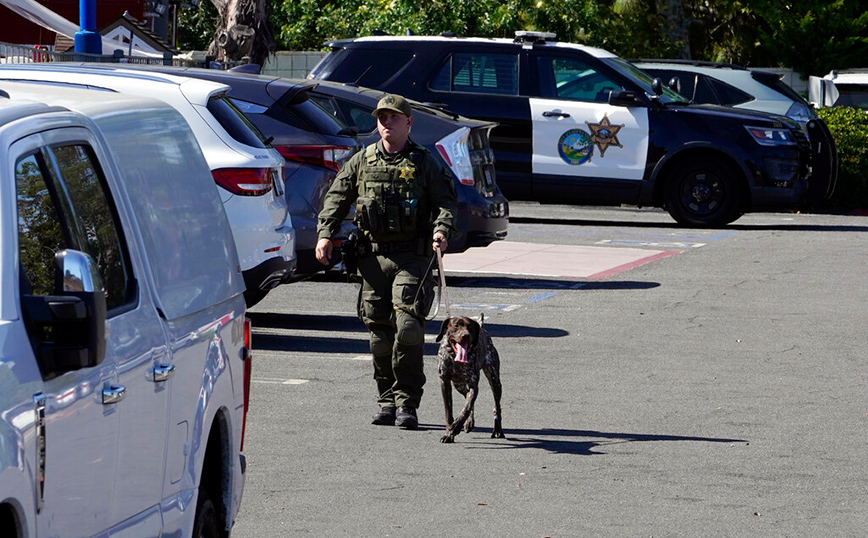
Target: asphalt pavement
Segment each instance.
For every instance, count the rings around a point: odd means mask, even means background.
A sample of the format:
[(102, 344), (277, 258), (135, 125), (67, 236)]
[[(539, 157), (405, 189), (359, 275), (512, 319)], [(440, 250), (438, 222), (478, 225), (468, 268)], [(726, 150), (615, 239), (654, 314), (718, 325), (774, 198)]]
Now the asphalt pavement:
[(447, 306), (426, 326), (426, 388), (417, 432), (369, 424), (376, 405), (366, 331), (355, 316), (356, 287), (335, 275), (278, 287), (249, 313), (254, 325), (253, 385), (245, 448), (248, 461), (246, 489), (233, 534), (235, 538), (328, 536), (369, 537), (741, 537), (864, 536), (868, 527), (868, 473), (865, 328), (868, 321), (868, 221), (867, 217), (779, 213), (746, 215), (727, 228), (712, 230), (678, 228), (662, 210), (633, 208), (590, 208), (514, 203), (507, 241), (445, 258), (450, 314), (484, 316), (502, 360), (504, 439), (491, 439), (491, 391), (483, 379), (476, 409), (476, 431), (460, 434), (453, 445), (438, 442), (444, 428), (434, 339)]

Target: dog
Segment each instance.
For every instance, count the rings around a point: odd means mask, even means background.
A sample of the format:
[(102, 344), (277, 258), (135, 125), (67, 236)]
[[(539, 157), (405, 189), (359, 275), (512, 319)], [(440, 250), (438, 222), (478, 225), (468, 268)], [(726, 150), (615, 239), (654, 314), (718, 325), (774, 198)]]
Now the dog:
[[(468, 317), (448, 317), (442, 323), (436, 342), (440, 343), (438, 354), (438, 368), (445, 411), (446, 433), (439, 439), (443, 443), (452, 443), (462, 428), (469, 433), (474, 429), (474, 407), (479, 391), (480, 372), (483, 371), (492, 389), (495, 402), (492, 438), (505, 438), (501, 422), (501, 404), (502, 386), (500, 376), (500, 362), (498, 353), (493, 344), (488, 331), (483, 327), (484, 313), (478, 322)], [(465, 397), (465, 404), (458, 416), (453, 419), (452, 385)]]

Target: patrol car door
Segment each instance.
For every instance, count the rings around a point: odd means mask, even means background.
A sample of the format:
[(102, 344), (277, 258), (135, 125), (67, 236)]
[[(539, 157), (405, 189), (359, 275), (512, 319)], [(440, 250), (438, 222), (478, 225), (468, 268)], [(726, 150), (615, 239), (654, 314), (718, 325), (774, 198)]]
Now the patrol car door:
[(531, 60), (536, 69), (539, 82), (539, 96), (530, 98), (533, 132), (533, 156), (532, 161), (535, 194), (540, 195), (537, 189), (553, 189), (552, 195), (557, 196), (557, 190), (567, 189), (574, 196), (577, 188), (588, 198), (607, 198), (606, 191), (612, 192), (615, 186), (637, 187), (643, 177), (647, 156), (649, 136), (649, 122), (646, 108), (613, 106), (608, 104), (609, 91), (622, 89), (621, 85), (595, 66), (592, 60), (571, 55), (539, 51)]

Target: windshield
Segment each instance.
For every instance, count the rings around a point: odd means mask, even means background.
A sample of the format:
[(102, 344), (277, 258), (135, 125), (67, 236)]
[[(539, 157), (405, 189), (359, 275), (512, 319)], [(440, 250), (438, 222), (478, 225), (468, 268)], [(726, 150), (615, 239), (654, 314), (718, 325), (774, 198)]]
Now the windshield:
[[(637, 84), (647, 93), (652, 96), (656, 94), (652, 88), (652, 82), (654, 77), (642, 70), (620, 58), (613, 57), (600, 59), (611, 67), (632, 80)], [(664, 84), (662, 88), (663, 92), (659, 97), (660, 102), (664, 104), (678, 103), (686, 105), (689, 101), (684, 97), (668, 87)]]

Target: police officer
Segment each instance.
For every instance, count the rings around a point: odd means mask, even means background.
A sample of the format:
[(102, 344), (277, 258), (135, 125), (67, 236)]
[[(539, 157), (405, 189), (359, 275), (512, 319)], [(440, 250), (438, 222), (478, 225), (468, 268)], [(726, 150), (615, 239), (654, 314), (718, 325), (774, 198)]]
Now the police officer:
[(358, 303), (358, 314), (370, 332), (370, 342), (380, 409), (373, 417), (372, 423), (414, 429), (418, 426), (417, 410), (423, 391), (424, 322), (434, 300), (434, 282), (428, 271), (435, 248), (445, 251), (448, 239), (454, 229), (456, 194), (451, 175), (427, 150), (408, 139), (413, 120), (410, 104), (402, 97), (397, 95), (384, 95), (373, 112), (381, 140), (353, 156), (337, 175), (326, 197), (319, 218), (316, 257), (326, 265), (332, 253), (332, 239), (354, 203), (356, 211), (355, 221), (361, 233), (357, 248), (358, 271), (362, 279)]

